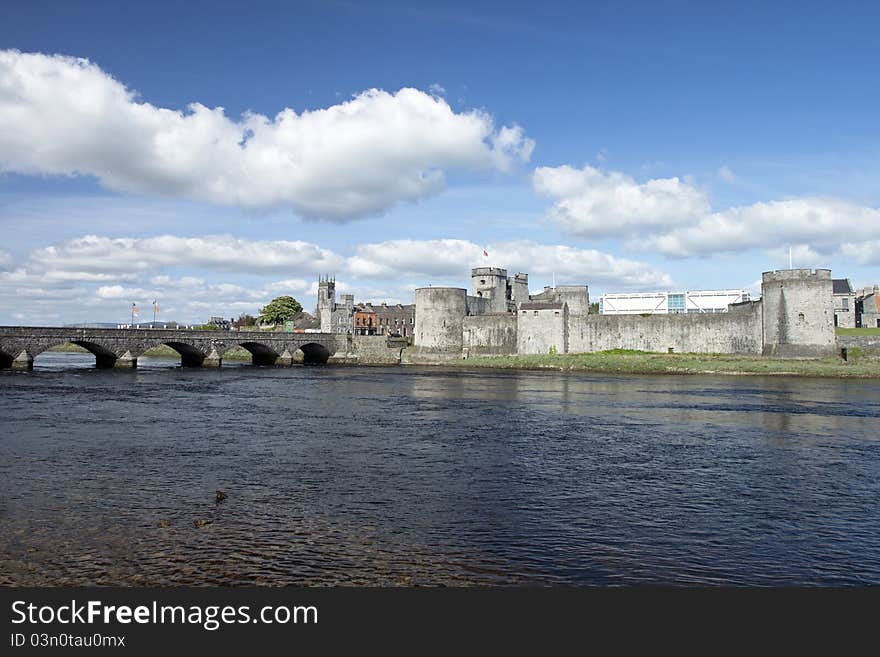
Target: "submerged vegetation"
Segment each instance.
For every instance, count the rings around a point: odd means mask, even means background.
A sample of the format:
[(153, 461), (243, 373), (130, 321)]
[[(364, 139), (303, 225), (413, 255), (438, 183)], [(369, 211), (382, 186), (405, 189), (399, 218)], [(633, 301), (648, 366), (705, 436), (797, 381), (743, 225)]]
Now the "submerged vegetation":
[(850, 349), (847, 362), (837, 357), (804, 360), (782, 359), (724, 354), (669, 354), (617, 349), (594, 353), (503, 356), (479, 356), (453, 361), (449, 364), (462, 367), (484, 367), (510, 369), (550, 369), (564, 371), (590, 371), (608, 373), (651, 374), (719, 374), (776, 375), (830, 377), (880, 377), (880, 356), (855, 349)]

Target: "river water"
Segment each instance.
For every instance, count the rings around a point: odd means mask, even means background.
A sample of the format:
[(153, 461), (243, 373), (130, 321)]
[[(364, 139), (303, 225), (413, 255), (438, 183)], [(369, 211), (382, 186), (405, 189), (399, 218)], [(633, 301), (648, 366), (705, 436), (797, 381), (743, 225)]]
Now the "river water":
[[(182, 369), (169, 360), (143, 359), (137, 371), (95, 371), (90, 355), (41, 354), (32, 373), (0, 372), (0, 584), (45, 585), (102, 584), (496, 585), (721, 584), (782, 585), (880, 584), (880, 381), (691, 376), (628, 376), (418, 368), (329, 367)], [(216, 503), (218, 488), (229, 496)]]

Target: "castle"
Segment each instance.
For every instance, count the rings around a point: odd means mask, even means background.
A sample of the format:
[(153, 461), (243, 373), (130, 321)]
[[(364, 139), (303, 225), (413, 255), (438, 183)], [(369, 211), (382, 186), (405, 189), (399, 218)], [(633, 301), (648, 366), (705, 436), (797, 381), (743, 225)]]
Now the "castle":
[(456, 359), (473, 355), (497, 355), (593, 352), (614, 349), (629, 349), (655, 352), (722, 353), (802, 358), (835, 354), (834, 308), (831, 273), (828, 269), (796, 269), (765, 272), (762, 277), (762, 299), (730, 305), (726, 313), (643, 315), (603, 315), (590, 312), (588, 286), (570, 285), (546, 288), (539, 294), (529, 295), (527, 274), (519, 273), (510, 278), (504, 268), (478, 267), (471, 270), (472, 295), (465, 288), (425, 287), (415, 290), (414, 358), (425, 361)]

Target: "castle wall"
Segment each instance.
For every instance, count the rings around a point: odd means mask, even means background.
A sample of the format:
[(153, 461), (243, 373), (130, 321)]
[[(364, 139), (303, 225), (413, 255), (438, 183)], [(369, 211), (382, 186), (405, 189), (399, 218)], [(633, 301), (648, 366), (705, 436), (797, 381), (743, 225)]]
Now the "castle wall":
[(466, 298), (466, 307), (467, 315), (483, 315), (491, 312), (491, 304), (489, 298), (472, 296), (468, 295)]
[(589, 313), (589, 304), (590, 306), (588, 286), (584, 285), (561, 285), (556, 287), (545, 287), (543, 291), (537, 294), (530, 296), (530, 300), (541, 302), (550, 302), (567, 303), (570, 315), (585, 315)]
[(397, 364), (401, 363), (401, 353), (404, 347), (403, 345), (394, 343), (390, 347), (388, 337), (377, 335), (370, 336), (354, 335), (350, 343), (350, 350), (355, 362), (359, 364), (376, 365)]
[(824, 269), (810, 270), (804, 269), (765, 272), (762, 277), (762, 287), (764, 355), (784, 357), (817, 357), (834, 354), (835, 349), (833, 285), (830, 270)]
[(492, 315), (469, 316), (464, 318), (463, 325), (463, 351), (468, 355), (511, 355), (517, 352), (517, 316), (510, 314), (490, 314)]
[(760, 355), (762, 351), (761, 320), (761, 303), (756, 303), (732, 313), (648, 315), (595, 315), (569, 316), (568, 351), (572, 353), (594, 352), (615, 349), (627, 349), (656, 352), (667, 352), (670, 348), (676, 353), (723, 353)]
[[(565, 306), (561, 304), (526, 303), (521, 305), (516, 317), (517, 321), (517, 354), (547, 354), (553, 349), (559, 353), (566, 353), (569, 349), (568, 331), (569, 317)], [(536, 306), (546, 306), (558, 306), (554, 308), (536, 308)]]
[(420, 353), (453, 354), (456, 358), (461, 355), (463, 335), (463, 322), (467, 312), (467, 294), (465, 288), (429, 287), (415, 289), (415, 302), (416, 306), (414, 332), (414, 345)]
[(838, 348), (852, 349), (856, 348), (876, 355), (880, 355), (880, 335), (839, 335), (836, 342)]

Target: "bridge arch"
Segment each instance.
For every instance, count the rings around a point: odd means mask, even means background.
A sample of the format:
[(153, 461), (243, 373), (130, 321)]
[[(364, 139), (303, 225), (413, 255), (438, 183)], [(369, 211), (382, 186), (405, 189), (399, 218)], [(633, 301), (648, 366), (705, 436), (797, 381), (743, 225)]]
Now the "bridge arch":
[(281, 355), (274, 349), (260, 342), (248, 341), (238, 343), (234, 346), (239, 346), (251, 353), (253, 365), (274, 365)]
[(14, 360), (14, 356), (5, 351), (0, 350), (0, 369), (7, 369), (11, 368)]
[(299, 350), (303, 352), (303, 365), (309, 365), (326, 364), (330, 358), (331, 352), (326, 346), (317, 342), (310, 342), (299, 346)]
[(167, 340), (169, 341), (162, 341), (153, 346), (165, 345), (173, 349), (181, 355), (181, 365), (184, 367), (196, 367), (204, 364), (208, 354), (195, 346), (182, 341)]
[(82, 340), (71, 340), (69, 341), (59, 341), (53, 344), (50, 342), (46, 342), (37, 346), (31, 347), (28, 351), (35, 362), (39, 355), (47, 352), (55, 347), (69, 344), (73, 344), (84, 349), (90, 353), (95, 357), (95, 366), (100, 369), (113, 368), (120, 357), (121, 356), (105, 346), (92, 341)]

